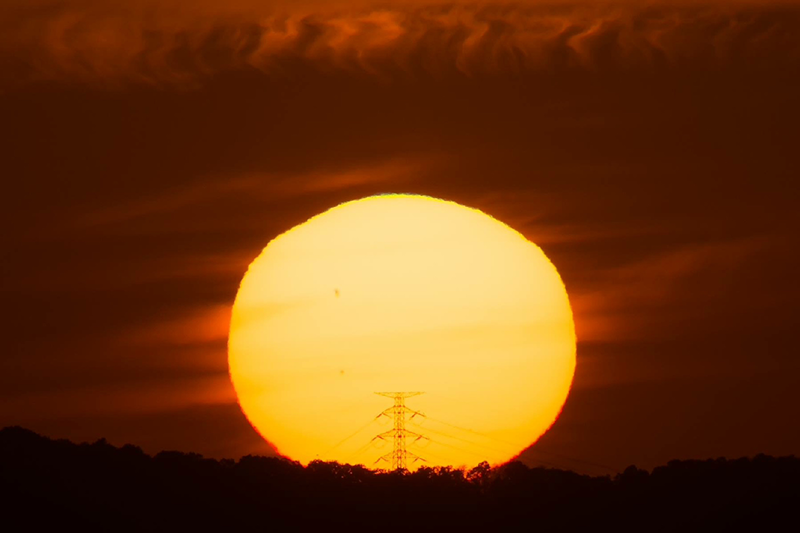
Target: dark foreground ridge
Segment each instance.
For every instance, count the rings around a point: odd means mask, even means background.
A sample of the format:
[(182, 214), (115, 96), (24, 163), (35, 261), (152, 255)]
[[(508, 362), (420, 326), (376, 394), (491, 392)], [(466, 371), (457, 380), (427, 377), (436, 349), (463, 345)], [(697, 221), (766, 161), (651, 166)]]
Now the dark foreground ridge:
[(317, 527), (335, 531), (452, 531), (456, 529), (474, 531), (755, 531), (793, 529), (800, 507), (800, 458), (762, 456), (732, 460), (673, 461), (650, 472), (631, 467), (615, 477), (589, 477), (567, 471), (528, 467), (516, 461), (493, 469), (484, 464), (467, 471), (450, 468), (424, 468), (412, 473), (376, 473), (360, 466), (313, 462), (306, 467), (284, 459), (248, 456), (236, 461), (207, 459), (192, 453), (163, 452), (151, 457), (132, 444), (117, 448), (103, 441), (78, 445), (65, 440), (51, 440), (19, 427), (0, 429), (0, 531), (39, 531), (45, 528), (74, 531), (307, 531)]

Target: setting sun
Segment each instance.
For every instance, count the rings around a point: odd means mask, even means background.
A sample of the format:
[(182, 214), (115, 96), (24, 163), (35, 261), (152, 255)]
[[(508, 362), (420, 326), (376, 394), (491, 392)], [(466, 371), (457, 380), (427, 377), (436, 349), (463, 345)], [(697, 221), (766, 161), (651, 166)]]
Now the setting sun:
[(422, 438), (408, 438), (409, 468), (418, 467), (417, 457), (429, 465), (473, 465), (485, 460), (494, 464), (509, 460), (535, 441), (553, 424), (567, 398), (575, 368), (575, 333), (567, 292), (555, 267), (538, 247), (493, 217), (449, 201), (414, 195), (379, 195), (339, 205), (275, 238), (250, 265), (234, 303), (229, 340), (229, 370), (240, 404), (251, 424), (283, 455), (305, 463), (317, 459), (370, 465), (393, 449), (391, 439), (373, 438), (392, 428), (391, 416), (377, 416), (392, 405), (392, 399), (374, 393), (388, 391), (423, 392), (405, 401), (409, 408), (422, 414), (408, 417), (406, 428)]

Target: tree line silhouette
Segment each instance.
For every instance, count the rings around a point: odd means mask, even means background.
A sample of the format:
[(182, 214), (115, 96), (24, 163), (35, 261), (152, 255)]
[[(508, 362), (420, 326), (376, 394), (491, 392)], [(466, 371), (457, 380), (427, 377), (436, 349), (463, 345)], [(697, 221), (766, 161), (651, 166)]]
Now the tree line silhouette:
[(315, 461), (306, 466), (282, 458), (246, 456), (237, 461), (208, 459), (197, 454), (167, 451), (151, 457), (134, 445), (115, 447), (102, 440), (88, 445), (48, 439), (20, 427), (0, 429), (0, 531), (72, 530), (89, 531), (306, 531), (321, 528), (343, 531), (381, 530), (554, 531), (604, 530), (617, 531), (759, 531), (795, 528), (800, 507), (800, 458), (760, 456), (731, 460), (673, 461), (650, 472), (631, 466), (618, 475), (594, 477), (551, 468), (530, 468), (517, 461), (492, 468), (485, 462), (471, 469), (425, 466), (414, 472), (376, 472), (359, 465)]

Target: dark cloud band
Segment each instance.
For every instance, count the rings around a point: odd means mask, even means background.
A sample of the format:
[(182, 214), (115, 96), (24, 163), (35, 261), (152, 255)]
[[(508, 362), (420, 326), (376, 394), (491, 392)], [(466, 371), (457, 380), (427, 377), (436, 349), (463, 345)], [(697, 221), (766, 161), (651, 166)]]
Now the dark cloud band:
[(708, 4), (702, 6), (638, 7), (622, 3), (588, 7), (564, 3), (524, 4), (509, 7), (488, 3), (463, 7), (410, 5), (377, 9), (353, 8), (315, 15), (299, 8), (279, 14), (255, 10), (217, 12), (208, 8), (172, 11), (138, 3), (80, 10), (67, 3), (52, 3), (46, 7), (34, 5), (0, 8), (0, 61), (5, 83), (55, 79), (114, 83), (128, 81), (150, 83), (191, 84), (217, 73), (233, 70), (254, 70), (274, 76), (296, 76), (309, 69), (372, 75), (384, 78), (409, 75), (446, 76), (471, 76), (559, 69), (618, 70), (674, 68), (774, 67), (797, 70), (800, 63), (800, 9), (785, 5), (765, 6)]

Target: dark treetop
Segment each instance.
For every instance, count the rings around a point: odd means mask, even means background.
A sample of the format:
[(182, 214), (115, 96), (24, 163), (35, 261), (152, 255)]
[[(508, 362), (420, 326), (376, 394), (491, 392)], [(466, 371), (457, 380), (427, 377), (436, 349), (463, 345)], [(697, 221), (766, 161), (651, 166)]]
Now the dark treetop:
[(77, 531), (166, 531), (213, 530), (279, 531), (321, 528), (347, 531), (386, 530), (584, 531), (590, 529), (626, 531), (686, 531), (774, 530), (781, 523), (794, 523), (800, 502), (800, 460), (794, 457), (776, 458), (762, 455), (734, 460), (673, 461), (650, 472), (632, 466), (614, 477), (592, 477), (556, 469), (532, 468), (515, 461), (492, 469), (486, 463), (467, 471), (448, 467), (422, 468), (414, 472), (374, 472), (364, 467), (316, 461), (306, 467), (286, 459), (246, 456), (237, 461), (207, 459), (197, 454), (166, 451), (150, 457), (134, 446), (115, 447), (102, 440), (89, 445), (49, 439), (17, 426), (0, 430), (0, 485), (4, 531), (81, 528)]

